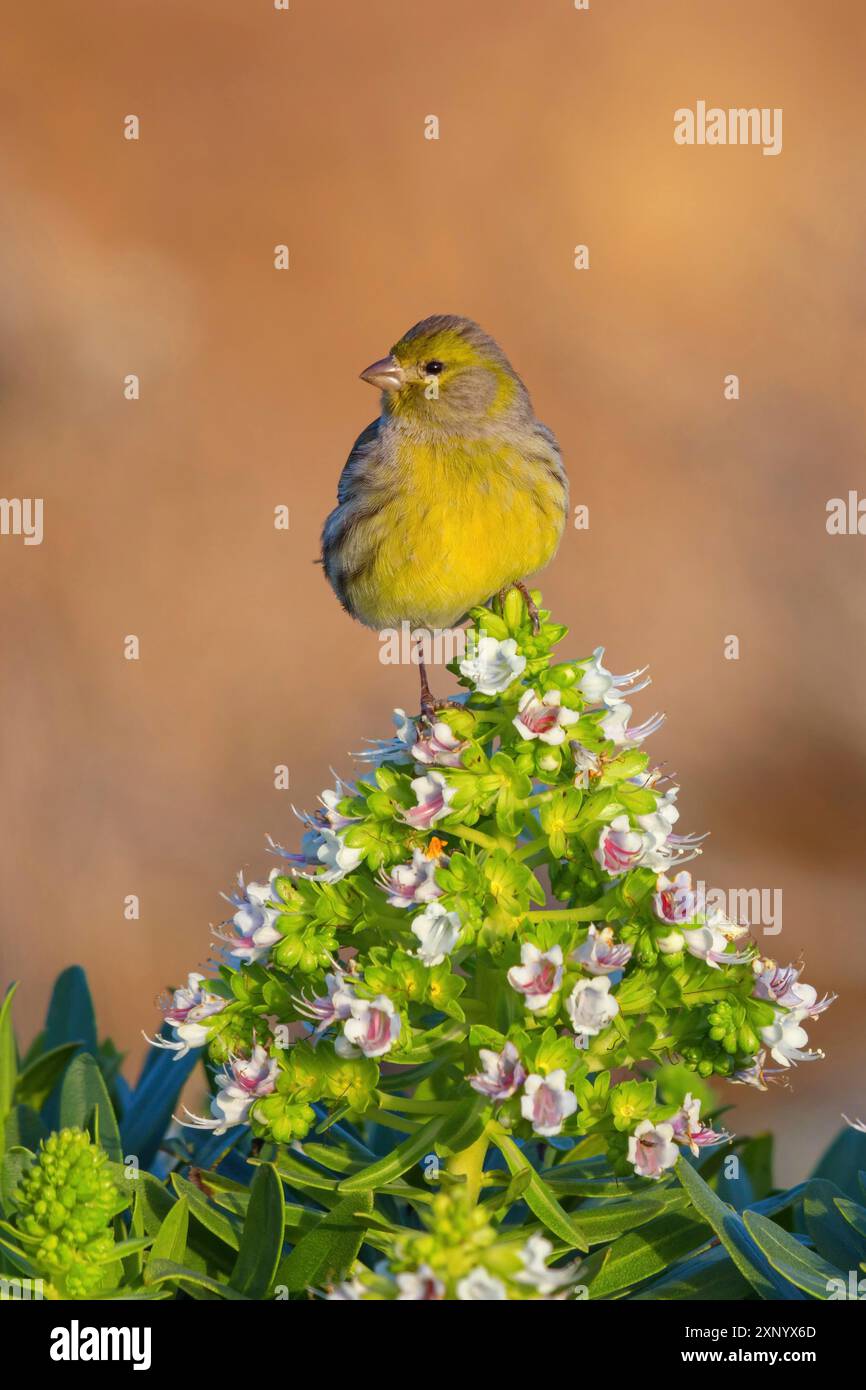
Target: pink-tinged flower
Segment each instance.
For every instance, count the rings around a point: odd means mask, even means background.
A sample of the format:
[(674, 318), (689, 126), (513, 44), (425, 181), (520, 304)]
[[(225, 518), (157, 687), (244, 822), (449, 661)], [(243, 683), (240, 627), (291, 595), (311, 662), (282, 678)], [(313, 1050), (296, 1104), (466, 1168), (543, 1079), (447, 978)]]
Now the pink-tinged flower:
[(446, 721), (436, 721), (429, 730), (418, 738), (411, 749), (416, 762), (426, 765), (434, 764), (442, 766), (458, 767), (462, 765), (462, 754), (468, 745), (467, 740), (459, 740)]
[(551, 1269), (547, 1263), (553, 1253), (553, 1244), (544, 1237), (536, 1234), (528, 1238), (520, 1252), (523, 1269), (515, 1275), (515, 1281), (531, 1287), (542, 1297), (548, 1297), (574, 1283), (578, 1277), (581, 1267), (581, 1261), (575, 1261), (566, 1266)]
[(520, 1060), (517, 1048), (512, 1042), (507, 1041), (501, 1052), (497, 1053), (490, 1049), (480, 1049), (479, 1056), (483, 1070), (467, 1078), (472, 1088), (496, 1102), (502, 1102), (514, 1095), (526, 1079), (527, 1074)]
[(576, 687), (590, 704), (603, 704), (611, 706), (621, 703), (628, 695), (629, 698), (651, 683), (650, 677), (640, 680), (648, 668), (642, 668), (620, 676), (613, 675), (601, 665), (605, 649), (601, 647), (595, 649), (591, 660), (583, 664), (583, 673)]
[(509, 638), (501, 641), (488, 636), (483, 636), (474, 643), (474, 648), (460, 664), (460, 673), (471, 682), (478, 693), (491, 696), (504, 692), (522, 673), (526, 666), (526, 658), (518, 652), (516, 640)]
[(393, 710), (392, 721), (395, 726), (395, 736), (387, 740), (369, 740), (370, 747), (352, 755), (359, 761), (369, 766), (379, 767), (386, 762), (398, 764), (407, 764), (413, 761), (412, 750), (418, 736), (417, 723), (401, 709)]
[(225, 1133), (228, 1128), (246, 1123), (251, 1109), (258, 1099), (273, 1093), (278, 1069), (277, 1059), (270, 1057), (265, 1048), (257, 1044), (250, 1058), (232, 1057), (215, 1079), (218, 1091), (211, 1101), (212, 1120), (192, 1114), (185, 1106), (183, 1111), (190, 1119), (178, 1121), (185, 1126), (212, 1130), (217, 1136)]
[(613, 928), (607, 926), (599, 930), (593, 923), (589, 928), (587, 939), (573, 954), (573, 958), (593, 975), (606, 975), (624, 969), (633, 954), (632, 947), (627, 944), (615, 944)]
[(628, 1142), (628, 1160), (633, 1164), (638, 1175), (656, 1180), (662, 1177), (664, 1171), (674, 1166), (678, 1156), (677, 1146), (674, 1142), (674, 1132), (671, 1123), (662, 1123), (655, 1125), (648, 1118), (638, 1125)]
[(694, 856), (702, 852), (699, 846), (705, 835), (679, 835), (674, 833), (673, 828), (679, 817), (679, 812), (674, 803), (679, 791), (678, 787), (672, 786), (658, 799), (656, 812), (636, 816), (635, 821), (645, 837), (645, 845), (641, 860), (641, 866), (660, 871)]
[(735, 1084), (744, 1084), (764, 1092), (768, 1090), (767, 1081), (783, 1075), (786, 1069), (781, 1067), (773, 1068), (765, 1067), (766, 1051), (762, 1050), (750, 1065), (735, 1072), (730, 1079)]
[(781, 967), (775, 962), (767, 960), (755, 963), (757, 975), (753, 992), (754, 997), (793, 1010), (799, 1010), (805, 1016), (816, 1018), (835, 1001), (836, 994), (827, 994), (819, 1001), (814, 987), (799, 982), (801, 969), (792, 965)]
[(353, 788), (343, 783), (341, 779), (335, 775), (336, 779), (336, 789), (325, 789), (319, 797), (322, 809), (316, 813), (316, 819), (321, 823), (325, 823), (332, 830), (339, 831), (358, 821), (358, 817), (346, 816), (338, 810), (339, 802), (353, 795)]
[(176, 1061), (187, 1055), (191, 1049), (203, 1046), (209, 1041), (211, 1031), (205, 1021), (224, 1010), (227, 1001), (208, 991), (203, 985), (205, 977), (201, 973), (193, 972), (188, 975), (188, 985), (175, 990), (168, 1005), (164, 1008), (164, 1020), (175, 1032), (175, 1041), (158, 1036), (153, 1037), (143, 1034), (148, 1043), (161, 1049), (174, 1051)]
[(347, 980), (340, 970), (325, 975), (327, 995), (314, 998), (310, 1001), (304, 996), (293, 997), (293, 1002), (300, 1013), (317, 1023), (312, 1036), (316, 1039), (335, 1023), (347, 1020), (351, 1015), (351, 1005), (355, 997), (353, 984)]
[(608, 976), (578, 981), (567, 1000), (567, 1008), (576, 1036), (576, 1046), (583, 1048), (587, 1046), (589, 1038), (598, 1035), (619, 1012), (618, 1000), (610, 993), (611, 982)]
[(356, 1057), (361, 1054), (367, 1057), (378, 1057), (386, 1054), (400, 1035), (401, 1027), (400, 1016), (391, 1000), (386, 995), (379, 995), (371, 1000), (353, 998), (349, 1004), (350, 1015), (343, 1024), (343, 1035), (336, 1040), (335, 1050), (341, 1057)]
[(642, 724), (630, 728), (628, 722), (632, 714), (632, 707), (624, 701), (609, 709), (599, 722), (598, 726), (603, 736), (618, 746), (630, 746), (639, 745), (660, 728), (665, 718), (664, 714), (656, 713)]
[(447, 863), (447, 858), (440, 854), (432, 856), (421, 849), (415, 848), (411, 863), (396, 865), (386, 874), (382, 871), (377, 880), (386, 893), (388, 903), (393, 907), (406, 908), (434, 901), (441, 896), (443, 891), (435, 881), (436, 870)]
[(434, 1273), (428, 1264), (422, 1264), (417, 1271), (398, 1274), (395, 1279), (399, 1290), (396, 1301), (439, 1301), (445, 1298), (445, 1285)]
[(458, 1282), (456, 1288), (457, 1298), (462, 1301), (508, 1301), (508, 1294), (504, 1283), (482, 1266), (478, 1266)]
[(527, 741), (537, 739), (549, 745), (560, 745), (565, 741), (567, 728), (580, 719), (579, 712), (561, 704), (561, 692), (550, 688), (540, 699), (534, 689), (527, 689), (521, 698), (517, 716), (511, 721), (522, 738)]
[(456, 789), (448, 784), (444, 775), (436, 770), (426, 775), (412, 780), (410, 784), (416, 798), (417, 805), (403, 812), (402, 819), (414, 829), (425, 830), (450, 813), (450, 804), (455, 794)]
[(462, 926), (458, 913), (446, 911), (438, 902), (432, 902), (412, 920), (411, 931), (418, 938), (420, 945), (416, 954), (425, 966), (434, 967), (444, 961), (459, 941)]
[(544, 1076), (533, 1074), (528, 1076), (524, 1084), (524, 1093), (521, 1099), (521, 1112), (523, 1117), (531, 1122), (534, 1132), (545, 1137), (552, 1137), (560, 1133), (564, 1122), (577, 1108), (577, 1099), (573, 1092), (566, 1090), (566, 1073), (562, 1068)]
[(642, 834), (632, 829), (628, 816), (622, 813), (616, 817), (602, 830), (594, 856), (597, 861), (609, 876), (618, 877), (639, 865), (645, 846), (645, 840)]
[[(219, 929), (213, 933), (229, 945), (231, 955), (244, 962), (257, 961), (267, 956), (270, 950), (282, 937), (275, 924), (283, 907), (272, 883), (280, 871), (274, 868), (267, 883), (250, 883), (245, 886), (242, 871), (237, 878), (240, 891), (230, 895), (222, 894), (231, 905), (237, 908), (231, 920), (236, 935), (229, 935)], [(277, 902), (277, 907), (269, 906)]]
[(698, 897), (692, 886), (691, 874), (687, 871), (680, 871), (672, 880), (663, 873), (658, 875), (653, 903), (655, 914), (662, 921), (673, 925), (694, 921), (698, 910)]
[(777, 1011), (774, 1022), (760, 1030), (761, 1040), (770, 1051), (772, 1057), (782, 1068), (787, 1068), (799, 1062), (819, 1060), (825, 1056), (821, 1050), (810, 1051), (805, 1050), (809, 1040), (806, 1032), (801, 1025), (801, 1019), (809, 1016), (805, 1010), (795, 1010), (790, 1012)]
[(720, 926), (702, 926), (692, 929), (683, 929), (682, 933), (686, 948), (691, 955), (703, 961), (712, 968), (718, 969), (721, 964), (729, 965), (745, 963), (750, 960), (753, 953), (751, 949), (744, 952), (727, 952), (730, 938)]
[(507, 977), (512, 988), (524, 995), (527, 1009), (534, 1012), (545, 1008), (554, 994), (560, 987), (563, 971), (563, 956), (561, 947), (557, 945), (543, 953), (536, 945), (524, 942), (521, 947), (521, 965), (510, 968)]
[(701, 1147), (710, 1146), (731, 1139), (731, 1134), (726, 1131), (716, 1132), (700, 1120), (701, 1100), (693, 1098), (689, 1092), (685, 1097), (679, 1111), (670, 1120), (675, 1142), (688, 1147), (693, 1155), (697, 1156)]

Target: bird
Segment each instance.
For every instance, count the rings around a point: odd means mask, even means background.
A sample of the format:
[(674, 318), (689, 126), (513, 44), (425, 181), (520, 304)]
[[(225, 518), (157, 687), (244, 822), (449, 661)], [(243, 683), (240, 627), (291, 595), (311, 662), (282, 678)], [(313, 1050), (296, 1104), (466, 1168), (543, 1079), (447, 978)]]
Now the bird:
[[(424, 318), (408, 330), (384, 357), (360, 372), (360, 379), (381, 391), (381, 414), (358, 436), (338, 481), (337, 505), (324, 522), (320, 563), (340, 603), (351, 616), (373, 629), (443, 630), (457, 626), (471, 609), (514, 587), (522, 593), (535, 631), (539, 615), (524, 580), (547, 565), (558, 549), (568, 510), (568, 480), (553, 431), (536, 419), (528, 390), (496, 341), (469, 317), (441, 314)], [(431, 694), (425, 664), (420, 660), (421, 716), (429, 720), (439, 706)]]

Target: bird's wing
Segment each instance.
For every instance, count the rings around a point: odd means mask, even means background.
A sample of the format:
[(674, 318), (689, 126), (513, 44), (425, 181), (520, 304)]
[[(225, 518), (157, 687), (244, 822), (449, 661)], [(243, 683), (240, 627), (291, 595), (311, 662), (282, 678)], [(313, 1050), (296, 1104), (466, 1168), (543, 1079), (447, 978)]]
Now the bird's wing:
[(377, 419), (365, 428), (355, 442), (339, 479), (337, 493), (338, 504), (342, 504), (350, 499), (358, 484), (361, 483), (369, 465), (370, 456), (375, 450), (379, 437), (381, 420)]

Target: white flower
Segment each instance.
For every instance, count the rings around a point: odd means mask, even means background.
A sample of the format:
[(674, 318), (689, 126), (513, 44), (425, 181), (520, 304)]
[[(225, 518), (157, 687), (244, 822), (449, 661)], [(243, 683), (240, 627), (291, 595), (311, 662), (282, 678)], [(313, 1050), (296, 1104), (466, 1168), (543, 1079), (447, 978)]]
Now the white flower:
[(633, 954), (632, 947), (627, 944), (615, 944), (613, 929), (607, 925), (600, 930), (591, 923), (586, 941), (573, 953), (573, 958), (593, 975), (604, 975), (624, 969)]
[(299, 1012), (317, 1023), (313, 1033), (314, 1041), (335, 1022), (347, 1020), (351, 1015), (351, 1004), (355, 997), (353, 984), (347, 980), (340, 970), (325, 975), (327, 995), (308, 999), (304, 996), (294, 997), (293, 1001)]
[(362, 1301), (366, 1292), (364, 1285), (355, 1277), (336, 1286), (326, 1294), (326, 1301)]
[(478, 1266), (457, 1283), (457, 1296), (460, 1301), (508, 1301), (508, 1295), (504, 1283), (482, 1266)]
[(184, 1107), (184, 1111), (190, 1118), (178, 1122), (186, 1126), (212, 1130), (217, 1135), (223, 1135), (227, 1129), (247, 1122), (250, 1111), (257, 1100), (274, 1092), (278, 1066), (277, 1059), (271, 1058), (264, 1047), (256, 1044), (250, 1058), (233, 1057), (216, 1077), (217, 1093), (211, 1100), (211, 1111), (214, 1118), (209, 1120), (195, 1115)]
[(553, 1244), (541, 1235), (533, 1235), (527, 1240), (519, 1254), (525, 1268), (515, 1276), (516, 1281), (531, 1286), (542, 1296), (549, 1296), (565, 1286), (573, 1283), (580, 1268), (580, 1262), (576, 1261), (569, 1265), (556, 1269), (549, 1268), (547, 1262), (553, 1252)]
[(381, 873), (377, 881), (387, 894), (387, 902), (392, 906), (400, 908), (431, 902), (441, 896), (443, 891), (435, 881), (435, 871), (448, 861), (440, 854), (431, 854), (421, 849), (415, 848), (411, 863), (394, 866), (387, 875)]
[(715, 1131), (700, 1120), (701, 1099), (692, 1097), (691, 1093), (687, 1093), (680, 1108), (670, 1121), (675, 1142), (688, 1147), (694, 1156), (698, 1156), (701, 1147), (711, 1146), (732, 1138), (728, 1131)]
[(721, 964), (729, 965), (747, 962), (751, 957), (752, 951), (728, 953), (726, 949), (731, 938), (722, 927), (706, 925), (692, 929), (683, 929), (681, 934), (689, 954), (703, 961), (712, 968), (718, 969)]
[(205, 978), (201, 973), (193, 972), (188, 975), (188, 984), (174, 991), (170, 1004), (164, 1008), (164, 1021), (175, 1031), (175, 1041), (158, 1036), (152, 1038), (143, 1033), (147, 1042), (156, 1047), (176, 1052), (175, 1061), (187, 1055), (190, 1050), (204, 1045), (210, 1040), (210, 1029), (204, 1021), (225, 1009), (227, 1001), (208, 991), (203, 985)]
[(563, 971), (563, 954), (560, 946), (556, 946), (543, 953), (538, 947), (530, 943), (523, 943), (521, 947), (521, 965), (510, 968), (506, 976), (513, 989), (524, 995), (527, 1009), (534, 1012), (545, 1008), (561, 983)]
[(808, 1015), (806, 1010), (794, 1010), (790, 1012), (777, 1011), (774, 1022), (760, 1030), (761, 1040), (769, 1050), (772, 1057), (780, 1066), (786, 1068), (803, 1061), (820, 1060), (824, 1055), (821, 1050), (807, 1051), (808, 1035), (801, 1025), (801, 1020)]
[(424, 776), (412, 780), (410, 784), (416, 797), (417, 805), (403, 813), (404, 821), (415, 829), (429, 829), (434, 823), (450, 813), (450, 804), (457, 789), (448, 784), (444, 775), (436, 770)]
[(394, 709), (392, 717), (396, 732), (395, 736), (387, 740), (369, 740), (370, 747), (352, 755), (360, 762), (377, 767), (386, 762), (405, 764), (413, 762), (412, 750), (417, 738), (417, 724), (401, 709)]
[(697, 909), (697, 895), (692, 887), (691, 874), (687, 871), (681, 871), (671, 880), (663, 873), (659, 874), (656, 884), (656, 892), (653, 899), (654, 911), (659, 919), (672, 925), (695, 920)]
[(487, 1096), (497, 1102), (501, 1102), (511, 1097), (520, 1087), (526, 1079), (526, 1072), (520, 1060), (517, 1048), (513, 1042), (507, 1041), (499, 1054), (489, 1049), (480, 1049), (479, 1054), (483, 1071), (467, 1077), (471, 1087), (479, 1093)]
[(269, 837), (270, 851), (304, 870), (314, 870), (324, 866), (325, 872), (315, 875), (317, 882), (330, 884), (338, 882), (357, 867), (367, 851), (350, 847), (345, 843), (344, 832), (337, 833), (324, 825), (315, 824), (302, 837), (300, 854), (289, 853)]
[(646, 845), (645, 837), (639, 832), (632, 829), (628, 816), (620, 813), (602, 830), (594, 856), (597, 861), (609, 876), (617, 877), (638, 866)]
[(843, 1114), (842, 1117), (846, 1124), (853, 1129), (861, 1133), (866, 1133), (866, 1122), (859, 1120), (851, 1120), (848, 1116)]
[(488, 636), (483, 636), (477, 641), (475, 650), (460, 663), (460, 671), (474, 686), (478, 693), (490, 696), (502, 693), (521, 675), (526, 666), (526, 658), (517, 651), (517, 643), (512, 637), (501, 641)]
[(367, 1057), (378, 1057), (386, 1054), (400, 1035), (401, 1019), (391, 1000), (386, 995), (379, 995), (371, 1000), (354, 998), (349, 1002), (350, 1015), (343, 1024), (343, 1035), (336, 1040), (335, 1049), (341, 1057), (356, 1057), (361, 1053)]
[(444, 1299), (445, 1286), (435, 1275), (429, 1265), (423, 1263), (417, 1271), (401, 1273), (396, 1276), (396, 1281), (399, 1291), (396, 1301), (436, 1301)]
[[(647, 667), (619, 676), (614, 676), (602, 666), (602, 659), (605, 648), (597, 647), (594, 652), (592, 659), (584, 665), (583, 673), (577, 687), (590, 704), (604, 704), (611, 707), (622, 702), (625, 694), (632, 695), (643, 689), (650, 684), (650, 678), (645, 679), (638, 684), (632, 684), (645, 674)], [(627, 691), (623, 690), (626, 686), (630, 687)]]
[(237, 908), (231, 920), (235, 930), (236, 936), (228, 936), (220, 930), (214, 933), (231, 946), (230, 954), (245, 962), (252, 962), (262, 959), (282, 937), (275, 924), (283, 908), (267, 905), (274, 902), (281, 903), (273, 883), (281, 870), (273, 869), (267, 883), (250, 883), (245, 886), (242, 872), (238, 874), (239, 893), (224, 896), (229, 903)]
[(826, 995), (819, 1001), (814, 987), (798, 981), (802, 969), (792, 965), (782, 968), (775, 961), (765, 960), (753, 963), (757, 976), (753, 992), (756, 998), (799, 1011), (805, 1016), (815, 1018), (835, 1001), (836, 995)]
[(560, 691), (551, 688), (539, 699), (534, 689), (527, 689), (521, 698), (517, 716), (511, 721), (523, 739), (528, 741), (536, 739), (550, 745), (558, 745), (564, 742), (567, 728), (580, 719), (579, 712), (562, 705)]
[(577, 789), (585, 790), (589, 788), (591, 779), (600, 774), (601, 766), (599, 756), (573, 740), (569, 745), (574, 757), (575, 771), (574, 784)]
[(656, 944), (661, 953), (665, 955), (672, 955), (681, 952), (684, 948), (685, 944), (685, 940), (681, 932), (673, 930), (664, 937), (656, 939)]
[(531, 1122), (534, 1131), (541, 1136), (550, 1137), (560, 1134), (563, 1121), (577, 1110), (577, 1099), (573, 1092), (566, 1090), (566, 1073), (562, 1068), (545, 1075), (531, 1074), (524, 1083), (524, 1093), (521, 1099), (521, 1112), (523, 1117)]
[(607, 975), (591, 979), (578, 981), (568, 998), (567, 1007), (577, 1039), (577, 1046), (585, 1047), (589, 1037), (596, 1036), (619, 1012), (619, 1003), (610, 993), (611, 981)]
[(638, 745), (660, 728), (664, 721), (665, 715), (657, 713), (640, 725), (629, 727), (628, 722), (632, 714), (632, 707), (623, 700), (607, 711), (599, 722), (598, 726), (604, 737), (618, 746)]
[(434, 967), (442, 962), (453, 949), (459, 938), (462, 924), (457, 912), (448, 912), (438, 902), (432, 902), (411, 923), (412, 933), (419, 939), (420, 947), (416, 954), (425, 966)]
[(674, 1137), (673, 1126), (669, 1123), (654, 1124), (648, 1119), (641, 1122), (636, 1128), (628, 1143), (628, 1159), (634, 1166), (638, 1175), (659, 1180), (665, 1170), (674, 1166), (677, 1160), (678, 1152)]
[(446, 721), (436, 721), (428, 732), (418, 738), (411, 749), (416, 762), (427, 765), (432, 764), (457, 767), (461, 766), (463, 750), (467, 747), (466, 741), (458, 738)]

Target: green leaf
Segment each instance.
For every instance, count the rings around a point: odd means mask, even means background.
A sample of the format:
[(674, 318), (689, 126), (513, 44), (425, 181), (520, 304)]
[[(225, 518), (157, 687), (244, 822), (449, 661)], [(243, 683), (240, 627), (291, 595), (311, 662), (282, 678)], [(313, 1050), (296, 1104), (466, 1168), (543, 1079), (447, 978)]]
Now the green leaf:
[(562, 1207), (550, 1187), (539, 1175), (512, 1139), (503, 1132), (495, 1132), (494, 1141), (501, 1152), (512, 1175), (522, 1175), (528, 1171), (530, 1175), (523, 1200), (538, 1219), (565, 1244), (582, 1252), (587, 1251), (591, 1242), (580, 1223), (570, 1216)]
[(15, 1090), (15, 1099), (17, 1103), (28, 1105), (36, 1111), (40, 1110), (60, 1079), (68, 1064), (79, 1049), (79, 1044), (71, 1042), (42, 1053), (19, 1074)]
[(83, 1053), (75, 1058), (68, 1068), (62, 1085), (60, 1101), (60, 1119), (62, 1127), (86, 1128), (94, 1122), (94, 1135), (113, 1162), (122, 1163), (123, 1156), (118, 1125), (110, 1099), (96, 1061), (89, 1054)]
[(744, 1221), (749, 1233), (774, 1269), (794, 1286), (816, 1299), (828, 1300), (839, 1280), (847, 1288), (847, 1277), (774, 1223), (755, 1211), (744, 1213)]
[(752, 1287), (733, 1263), (725, 1248), (719, 1245), (665, 1275), (642, 1291), (632, 1296), (634, 1301), (711, 1301), (715, 1302), (752, 1300), (753, 1294)]
[(33, 1160), (33, 1155), (28, 1149), (20, 1147), (10, 1147), (4, 1155), (0, 1167), (0, 1198), (2, 1202), (3, 1211), (7, 1214), (11, 1213), (15, 1207), (13, 1194), (25, 1169), (29, 1167)]
[(770, 1299), (778, 1298), (780, 1290), (754, 1246), (740, 1216), (714, 1193), (697, 1172), (685, 1159), (679, 1158), (676, 1171), (696, 1210), (707, 1221), (724, 1245), (736, 1266), (761, 1298)]
[(197, 1290), (203, 1290), (220, 1298), (237, 1301), (249, 1301), (247, 1295), (193, 1268), (184, 1266), (168, 1260), (152, 1260), (146, 1265), (144, 1274), (145, 1284), (156, 1285), (166, 1281), (175, 1282), (188, 1287), (195, 1296)]
[(151, 1260), (168, 1260), (182, 1265), (186, 1252), (189, 1217), (188, 1205), (185, 1198), (180, 1198), (173, 1206), (166, 1216), (159, 1231), (154, 1238), (151, 1253)]
[(176, 1174), (172, 1174), (172, 1183), (179, 1196), (186, 1200), (191, 1214), (197, 1221), (234, 1251), (239, 1250), (240, 1238), (237, 1226), (222, 1212), (213, 1207), (204, 1193), (193, 1183)]
[(846, 1221), (862, 1238), (866, 1241), (866, 1210), (860, 1205), (845, 1198), (837, 1197), (834, 1204)]
[(400, 1177), (422, 1158), (432, 1150), (436, 1138), (446, 1125), (454, 1119), (451, 1115), (440, 1114), (433, 1117), (417, 1131), (399, 1144), (384, 1157), (339, 1182), (338, 1189), (341, 1193), (371, 1191), (382, 1187)]
[(85, 973), (80, 966), (72, 966), (62, 972), (55, 982), (48, 1011), (42, 1043), (44, 1050), (51, 1050), (70, 1041), (77, 1041), (85, 1051), (95, 1055), (99, 1049), (93, 1005)]
[(839, 1134), (821, 1158), (812, 1176), (832, 1182), (848, 1197), (856, 1200), (860, 1195), (858, 1184), (858, 1173), (866, 1167), (866, 1135), (847, 1126)]
[(677, 1261), (700, 1250), (713, 1238), (705, 1223), (688, 1216), (673, 1215), (664, 1217), (639, 1230), (622, 1236), (612, 1244), (607, 1252), (608, 1257), (597, 1274), (586, 1282), (591, 1300), (609, 1297), (666, 1270)]
[(253, 1299), (265, 1299), (277, 1269), (282, 1251), (284, 1235), (284, 1197), (282, 1184), (272, 1164), (260, 1166), (253, 1181), (245, 1226), (230, 1281), (234, 1289), (246, 1297)]
[(298, 1241), (293, 1250), (280, 1264), (275, 1280), (276, 1286), (285, 1286), (289, 1292), (299, 1292), (305, 1289), (337, 1282), (346, 1275), (357, 1255), (364, 1238), (365, 1226), (358, 1218), (373, 1211), (373, 1197), (370, 1191), (348, 1195), (320, 1220), (315, 1227)]
[(803, 1210), (806, 1229), (819, 1255), (842, 1270), (856, 1268), (860, 1261), (866, 1257), (866, 1246), (840, 1212), (837, 1202), (846, 1200), (838, 1188), (831, 1182), (814, 1179), (807, 1185), (803, 1200)]
[[(581, 1208), (575, 1215), (579, 1221), (581, 1231), (592, 1245), (613, 1240), (624, 1233), (644, 1225), (663, 1213), (665, 1209), (665, 1203), (648, 1196), (644, 1198), (631, 1198), (622, 1202), (606, 1202), (594, 1208)], [(678, 1194), (682, 1206), (685, 1202), (683, 1195)]]
[(17, 1050), (13, 1027), (11, 1007), (15, 992), (18, 984), (14, 982), (7, 991), (0, 1012), (0, 1122), (4, 1121), (12, 1106), (17, 1076)]

